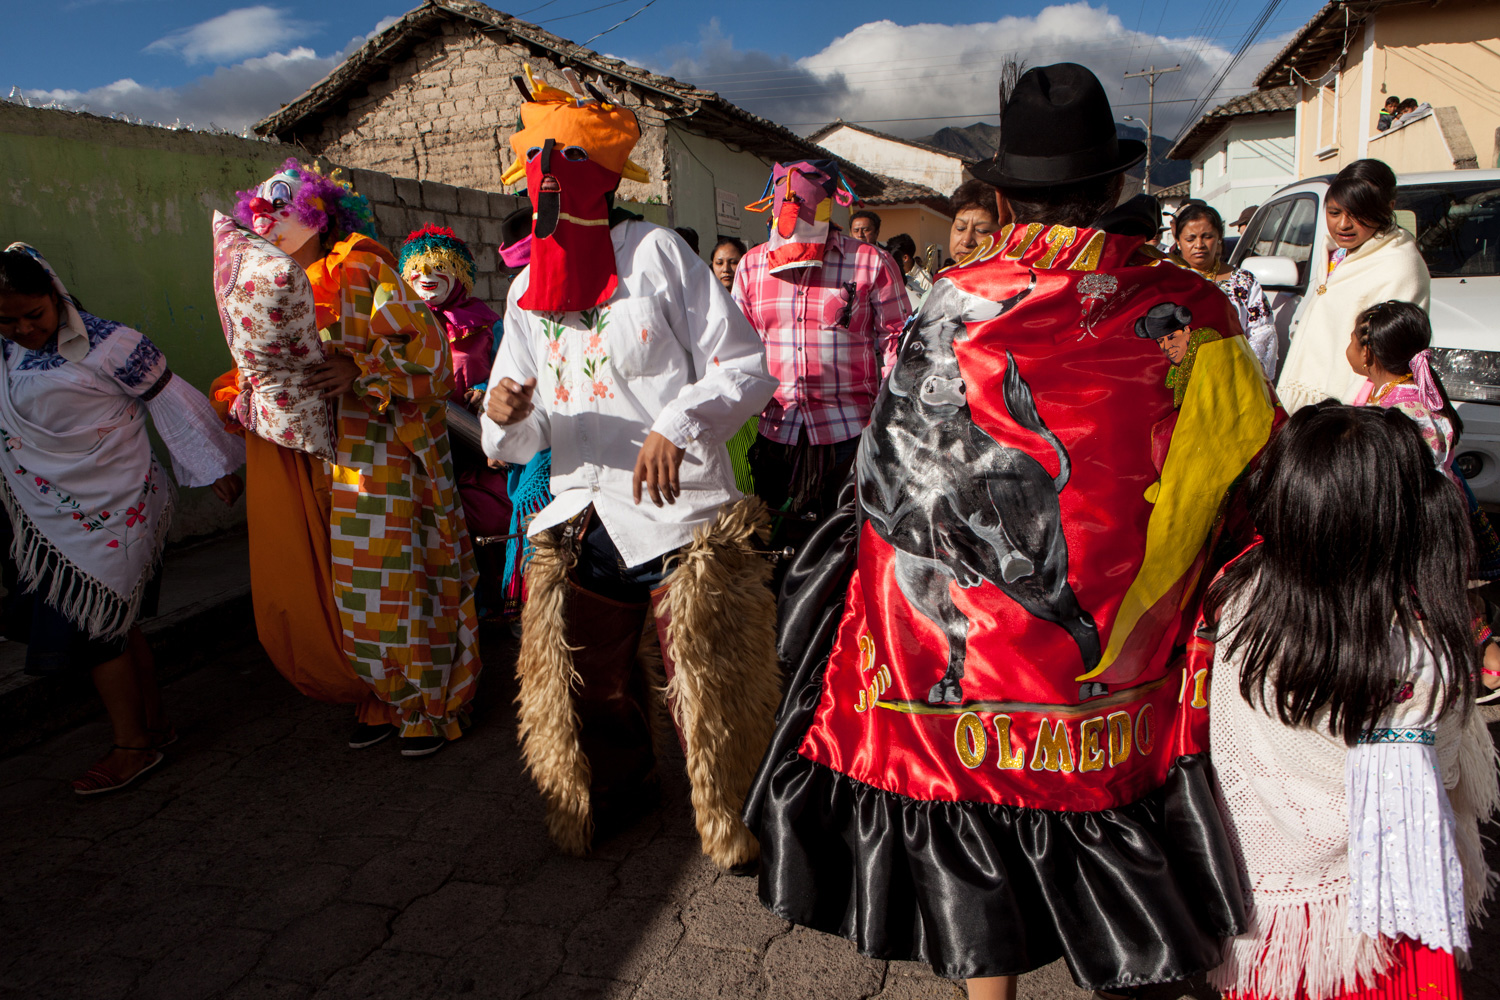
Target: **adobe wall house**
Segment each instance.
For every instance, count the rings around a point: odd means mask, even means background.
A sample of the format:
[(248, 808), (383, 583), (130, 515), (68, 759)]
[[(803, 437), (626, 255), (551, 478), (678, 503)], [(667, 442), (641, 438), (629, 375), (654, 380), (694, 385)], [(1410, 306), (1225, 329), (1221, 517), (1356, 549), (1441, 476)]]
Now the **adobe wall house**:
[(871, 171), (937, 191), (942, 197), (948, 197), (966, 178), (966, 169), (973, 162), (952, 152), (918, 141), (905, 139), (839, 119), (810, 134), (807, 139)]
[[(604, 89), (637, 112), (643, 134), (632, 158), (651, 174), (650, 183), (623, 182), (618, 195), (659, 224), (696, 228), (706, 257), (717, 233), (740, 236), (753, 244), (764, 240), (763, 216), (742, 216), (739, 208), (759, 198), (774, 161), (833, 156), (828, 151), (709, 92), (602, 55), (473, 0), (427, 0), (370, 40), (329, 75), (290, 104), (256, 124), (255, 130), (339, 163), (408, 178), (496, 192), (505, 190), (499, 179), (514, 157), (509, 144), (523, 98), (511, 79), (526, 63), (555, 86), (570, 89), (560, 70), (569, 66), (584, 80), (602, 79)], [(859, 197), (877, 196), (885, 189), (881, 181), (865, 170), (843, 162), (846, 175)]]

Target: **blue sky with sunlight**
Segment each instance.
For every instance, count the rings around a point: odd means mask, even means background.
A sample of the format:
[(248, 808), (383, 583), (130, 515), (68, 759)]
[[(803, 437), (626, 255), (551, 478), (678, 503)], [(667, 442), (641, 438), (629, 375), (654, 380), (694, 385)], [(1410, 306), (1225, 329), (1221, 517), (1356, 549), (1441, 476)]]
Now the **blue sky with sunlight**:
[[(1185, 72), (1163, 77), (1157, 91), (1157, 133), (1172, 135), (1219, 74), (1267, 3), (1196, 0), (959, 3), (954, 0), (812, 4), (790, 0), (713, 5), (685, 0), (609, 0), (521, 0), (510, 12), (576, 42), (605, 31), (590, 47), (716, 90), (747, 108), (805, 132), (836, 115), (908, 136), (995, 116), (994, 79), (1002, 57), (1015, 52), (1035, 64), (1065, 60), (1083, 62), (1101, 76), (1121, 112), (1143, 114), (1145, 84), (1121, 80), (1123, 71), (1181, 62)], [(17, 87), (34, 101), (57, 100), (94, 111), (239, 129), (301, 93), (380, 27), (416, 5), (412, 0), (267, 1), (57, 0), (49, 3), (8, 4), (0, 50), (0, 96)], [(1315, 0), (1283, 0), (1257, 41), (1211, 98), (1209, 107), (1249, 87), (1251, 79), (1282, 42), (1322, 5)]]

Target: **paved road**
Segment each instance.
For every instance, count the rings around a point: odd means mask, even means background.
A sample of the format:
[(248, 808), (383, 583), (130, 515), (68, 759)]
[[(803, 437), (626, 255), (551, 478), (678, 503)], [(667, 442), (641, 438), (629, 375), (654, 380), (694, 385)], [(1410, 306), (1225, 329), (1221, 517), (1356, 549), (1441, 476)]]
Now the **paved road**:
[[(252, 646), (168, 685), (166, 699), (183, 735), (166, 765), (134, 792), (80, 801), (66, 787), (109, 742), (102, 723), (90, 723), (0, 761), (0, 999), (135, 1000), (237, 1000), (509, 998), (814, 998), (961, 999), (962, 987), (936, 978), (922, 965), (865, 960), (846, 941), (791, 927), (760, 908), (752, 880), (719, 874), (699, 853), (681, 770), (667, 767), (662, 809), (606, 841), (590, 859), (567, 859), (551, 849), (543, 832), (540, 803), (519, 766), (506, 664), (514, 649), (493, 641), (494, 658), (473, 732), (432, 759), (406, 760), (390, 744), (357, 752), (343, 746), (349, 713), (296, 696)], [(1493, 933), (1475, 945), (1482, 965), (1468, 980), (1470, 1000), (1500, 997), (1500, 956)], [(1022, 998), (1086, 999), (1059, 964), (1022, 979)], [(1150, 1000), (1216, 995), (1202, 986), (1155, 990)]]

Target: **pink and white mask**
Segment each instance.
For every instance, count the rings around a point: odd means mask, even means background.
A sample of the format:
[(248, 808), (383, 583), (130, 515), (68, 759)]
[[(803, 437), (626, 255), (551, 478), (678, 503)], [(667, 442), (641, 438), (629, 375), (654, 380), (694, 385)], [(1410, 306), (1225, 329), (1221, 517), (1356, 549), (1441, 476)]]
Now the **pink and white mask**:
[(316, 237), (319, 231), (307, 225), (299, 216), (293, 204), (302, 184), (301, 178), (290, 172), (281, 172), (261, 184), (249, 204), (253, 231), (289, 254), (301, 249), (309, 239)]
[(434, 305), (440, 305), (448, 300), (458, 280), (445, 266), (427, 261), (410, 261), (403, 275), (409, 286), (425, 301)]

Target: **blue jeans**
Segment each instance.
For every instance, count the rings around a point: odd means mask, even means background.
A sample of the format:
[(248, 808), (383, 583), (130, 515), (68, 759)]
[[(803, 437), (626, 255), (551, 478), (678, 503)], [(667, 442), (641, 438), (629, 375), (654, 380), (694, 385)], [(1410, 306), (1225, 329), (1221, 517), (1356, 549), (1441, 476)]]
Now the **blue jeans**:
[(619, 552), (600, 519), (592, 510), (586, 512), (589, 522), (581, 542), (574, 576), (579, 586), (593, 593), (623, 603), (644, 604), (649, 602), (651, 591), (661, 584), (666, 575), (663, 565), (664, 557), (660, 556), (636, 567), (626, 567)]

